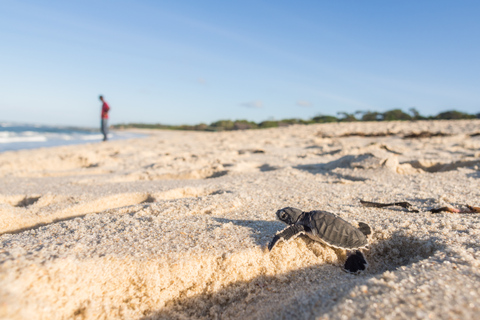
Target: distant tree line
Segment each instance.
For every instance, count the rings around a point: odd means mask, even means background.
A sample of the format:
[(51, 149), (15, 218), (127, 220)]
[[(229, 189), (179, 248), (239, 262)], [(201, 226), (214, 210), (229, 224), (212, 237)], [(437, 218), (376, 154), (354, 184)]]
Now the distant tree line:
[(363, 111), (357, 111), (353, 113), (338, 112), (337, 117), (329, 115), (318, 115), (308, 120), (295, 118), (279, 120), (268, 120), (257, 123), (252, 121), (244, 120), (221, 120), (208, 124), (202, 123), (195, 125), (180, 125), (176, 126), (172, 125), (154, 124), (139, 123), (117, 124), (112, 127), (120, 129), (129, 128), (158, 129), (181, 130), (212, 131), (220, 131), (241, 130), (280, 127), (288, 126), (294, 124), (312, 124), (317, 123), (340, 122), (369, 121), (404, 121), (427, 120), (448, 120), (471, 119), (480, 118), (480, 114), (474, 115), (453, 110), (440, 113), (435, 116), (422, 116), (415, 108), (411, 108), (408, 113), (398, 109), (390, 110), (385, 112)]

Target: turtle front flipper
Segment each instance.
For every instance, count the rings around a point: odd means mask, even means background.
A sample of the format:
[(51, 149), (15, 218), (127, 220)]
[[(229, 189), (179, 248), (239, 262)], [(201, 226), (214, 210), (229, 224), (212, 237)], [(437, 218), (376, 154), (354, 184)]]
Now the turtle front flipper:
[(361, 222), (359, 222), (359, 226), (358, 229), (366, 236), (370, 235), (372, 233), (372, 229), (371, 228), (368, 224)]
[(281, 231), (280, 233), (276, 234), (268, 246), (270, 252), (277, 242), (281, 240), (286, 241), (290, 239), (294, 238), (303, 233), (306, 231), (305, 226), (301, 225), (290, 225), (290, 226)]
[(349, 255), (345, 263), (344, 268), (345, 271), (351, 273), (357, 273), (360, 271), (364, 271), (366, 268), (368, 264), (362, 252), (357, 250), (353, 254)]

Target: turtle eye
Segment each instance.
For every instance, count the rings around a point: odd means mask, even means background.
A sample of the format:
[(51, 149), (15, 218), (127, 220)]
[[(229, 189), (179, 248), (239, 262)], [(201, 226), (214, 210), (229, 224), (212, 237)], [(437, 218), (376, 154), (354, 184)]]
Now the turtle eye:
[(281, 218), (282, 220), (286, 220), (288, 218), (288, 214), (284, 212), (282, 212)]

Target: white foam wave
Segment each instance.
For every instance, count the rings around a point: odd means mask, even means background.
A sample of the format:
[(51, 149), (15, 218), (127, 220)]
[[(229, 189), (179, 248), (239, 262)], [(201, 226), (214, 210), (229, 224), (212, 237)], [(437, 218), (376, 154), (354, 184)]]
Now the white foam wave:
[(0, 143), (8, 143), (27, 142), (44, 142), (48, 140), (47, 137), (43, 136), (15, 136), (13, 137), (0, 137)]
[[(91, 135), (87, 135), (78, 137), (78, 139), (83, 140), (96, 140), (103, 139), (103, 135), (101, 134), (93, 134)], [(109, 137), (111, 136), (109, 135), (108, 135)]]
[[(103, 138), (103, 134), (83, 134), (75, 132), (70, 133), (59, 133), (41, 132), (28, 131), (16, 132), (8, 131), (0, 132), (0, 143), (32, 142), (48, 141), (59, 140), (71, 141), (78, 140), (86, 141), (99, 140)], [(111, 137), (111, 135), (108, 136)]]
[[(103, 141), (103, 135), (97, 131), (92, 130), (63, 127), (54, 127), (34, 125), (28, 125), (12, 124), (4, 122), (0, 124), (0, 152), (11, 150), (29, 149), (33, 148), (48, 147), (64, 145), (79, 144), (88, 142)], [(119, 133), (115, 132), (108, 135), (109, 140), (126, 139), (138, 136), (134, 134), (121, 132)]]

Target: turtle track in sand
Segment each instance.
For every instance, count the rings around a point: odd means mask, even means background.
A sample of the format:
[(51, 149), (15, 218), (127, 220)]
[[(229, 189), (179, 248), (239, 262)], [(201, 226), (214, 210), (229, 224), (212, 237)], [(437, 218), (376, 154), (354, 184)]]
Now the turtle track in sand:
[(16, 233), (53, 223), (81, 217), (91, 213), (97, 213), (106, 210), (114, 210), (136, 205), (171, 200), (194, 197), (200, 197), (215, 194), (221, 194), (226, 191), (200, 187), (186, 187), (167, 190), (162, 192), (146, 193), (122, 193), (106, 196), (87, 198), (72, 196), (53, 195), (48, 193), (43, 195), (0, 195), (0, 234), (7, 233)]

